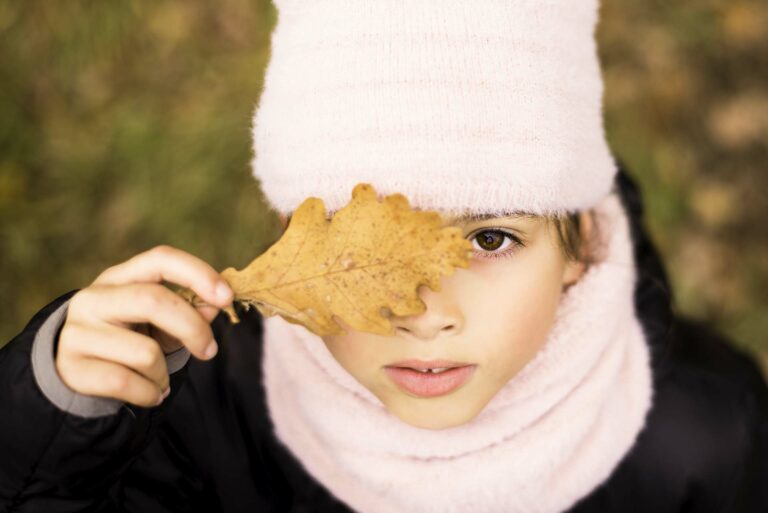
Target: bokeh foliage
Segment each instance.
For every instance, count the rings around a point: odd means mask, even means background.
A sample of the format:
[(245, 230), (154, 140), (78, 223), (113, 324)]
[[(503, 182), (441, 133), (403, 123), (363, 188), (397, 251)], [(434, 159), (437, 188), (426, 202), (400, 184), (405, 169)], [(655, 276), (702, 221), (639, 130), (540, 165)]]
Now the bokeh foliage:
[(694, 2), (626, 2), (604, 0), (597, 34), (606, 87), (605, 114), (608, 138), (614, 153), (624, 159), (641, 186), (647, 210), (647, 224), (664, 257), (671, 278), (678, 311), (710, 321), (738, 345), (759, 356), (768, 373), (768, 213), (768, 86), (768, 3), (755, 0), (705, 0)]
[[(59, 294), (87, 285), (105, 268), (161, 243), (177, 246), (202, 258), (218, 269), (243, 266), (277, 237), (280, 228), (249, 171), (251, 114), (261, 91), (264, 70), (269, 58), (269, 35), (278, 17), (274, 6), (264, 0), (98, 2), (79, 0), (57, 2), (0, 0), (0, 346), (18, 332), (35, 312)], [(768, 360), (768, 201), (768, 90), (768, 4), (754, 0), (705, 0), (697, 2), (627, 2), (603, 0), (597, 34), (606, 85), (605, 114), (608, 141), (641, 185), (647, 207), (647, 224), (668, 265), (679, 311), (710, 320), (740, 346)]]

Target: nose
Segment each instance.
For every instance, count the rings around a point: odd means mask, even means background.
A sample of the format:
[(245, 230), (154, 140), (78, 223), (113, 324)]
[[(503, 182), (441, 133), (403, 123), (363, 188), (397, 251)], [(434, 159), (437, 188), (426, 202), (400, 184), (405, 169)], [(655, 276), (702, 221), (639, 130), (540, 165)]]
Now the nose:
[(426, 305), (426, 310), (420, 314), (405, 316), (391, 315), (390, 320), (397, 334), (406, 333), (410, 336), (424, 340), (431, 340), (441, 335), (455, 334), (459, 332), (462, 326), (462, 319), (459, 309), (446, 294), (436, 293), (423, 284), (418, 290), (420, 296)]

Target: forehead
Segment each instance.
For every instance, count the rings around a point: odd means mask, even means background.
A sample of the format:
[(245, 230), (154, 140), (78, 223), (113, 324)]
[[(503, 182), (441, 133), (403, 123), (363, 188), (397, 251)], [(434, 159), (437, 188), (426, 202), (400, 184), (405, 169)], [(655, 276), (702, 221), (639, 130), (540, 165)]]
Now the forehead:
[[(486, 221), (492, 219), (508, 219), (517, 220), (534, 219), (541, 216), (530, 213), (518, 211), (510, 211), (498, 213), (468, 213), (456, 215), (446, 214), (441, 215), (449, 224), (465, 224)], [(330, 211), (326, 213), (326, 220), (330, 220), (337, 211)], [(287, 217), (289, 220), (293, 213), (292, 211)]]

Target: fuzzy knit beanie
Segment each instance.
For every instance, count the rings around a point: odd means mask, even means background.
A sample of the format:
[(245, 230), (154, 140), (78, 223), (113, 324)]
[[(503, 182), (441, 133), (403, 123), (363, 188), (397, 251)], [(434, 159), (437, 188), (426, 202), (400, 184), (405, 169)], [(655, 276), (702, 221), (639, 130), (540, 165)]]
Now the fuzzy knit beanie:
[(370, 182), (381, 195), (403, 192), (414, 206), (451, 214), (520, 211), (542, 214), (590, 208), (609, 192), (617, 168), (605, 140), (601, 108), (603, 87), (594, 34), (598, 13), (598, 0), (581, 0), (567, 3), (551, 0), (424, 0), (328, 1), (276, 0), (279, 16), (271, 41), (271, 56), (252, 126), (254, 146), (253, 172), (272, 208), (288, 216), (307, 196), (321, 197), (330, 212), (345, 206), (356, 183)]
[(549, 215), (594, 208), (603, 250), (598, 260), (562, 296), (548, 337), (533, 359), (503, 387), (477, 416), (460, 426), (439, 430), (422, 429), (403, 422), (336, 361), (320, 337), (278, 315), (264, 319), (263, 372), (269, 417), (277, 438), (317, 482), (358, 513), (557, 513), (565, 511), (607, 479), (631, 449), (646, 422), (653, 395), (649, 349), (632, 301), (636, 278), (628, 218), (613, 186), (617, 168), (605, 141), (601, 113), (602, 83), (594, 34), (598, 13), (598, 0), (559, 2), (551, 0), (362, 0), (347, 2), (327, 0), (275, 0), (279, 13), (262, 95), (253, 119), (253, 172), (273, 209), (288, 216), (308, 197), (320, 197), (330, 213), (348, 204), (355, 184), (369, 182), (380, 195), (403, 193), (413, 207), (456, 215), (475, 213), (502, 215), (517, 212)]

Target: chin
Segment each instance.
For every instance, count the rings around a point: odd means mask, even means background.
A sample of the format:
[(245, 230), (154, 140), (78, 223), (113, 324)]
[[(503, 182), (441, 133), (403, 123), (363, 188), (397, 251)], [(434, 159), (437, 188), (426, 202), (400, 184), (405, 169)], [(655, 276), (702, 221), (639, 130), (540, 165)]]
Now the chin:
[(435, 401), (435, 399), (418, 399), (410, 398), (396, 400), (397, 404), (384, 403), (389, 411), (403, 422), (415, 427), (432, 430), (440, 430), (460, 426), (475, 418), (482, 408), (473, 408), (454, 399), (446, 398), (442, 404), (427, 405), (423, 401)]

